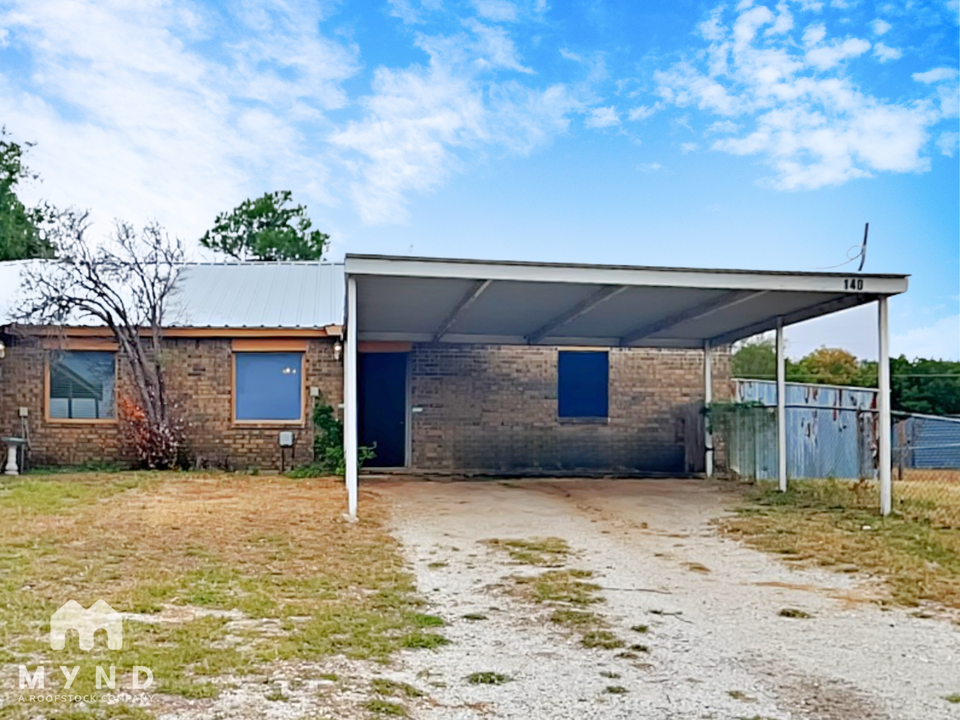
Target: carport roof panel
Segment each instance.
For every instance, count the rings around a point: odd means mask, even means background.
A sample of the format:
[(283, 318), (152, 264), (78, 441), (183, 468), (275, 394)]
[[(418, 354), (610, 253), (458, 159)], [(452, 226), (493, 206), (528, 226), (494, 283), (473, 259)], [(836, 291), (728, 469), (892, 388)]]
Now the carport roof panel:
[(346, 276), (357, 279), (359, 307), (359, 335), (361, 339), (460, 342), (530, 343), (566, 345), (630, 345), (698, 348), (705, 341), (727, 343), (774, 327), (779, 317), (786, 325), (907, 291), (907, 275), (797, 272), (483, 261), (360, 255), (346, 255)]

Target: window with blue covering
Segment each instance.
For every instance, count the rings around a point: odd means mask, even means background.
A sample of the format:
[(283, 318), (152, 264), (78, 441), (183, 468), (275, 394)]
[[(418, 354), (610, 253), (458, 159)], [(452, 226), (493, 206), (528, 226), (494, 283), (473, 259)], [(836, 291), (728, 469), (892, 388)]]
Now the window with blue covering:
[(558, 356), (558, 414), (560, 418), (607, 418), (609, 405), (608, 395), (608, 384), (609, 372), (608, 353), (604, 351), (559, 351)]
[(241, 352), (235, 354), (235, 419), (239, 421), (298, 422), (302, 421), (303, 365), (303, 353), (277, 352)]
[(64, 351), (53, 354), (50, 359), (49, 376), (48, 417), (52, 419), (73, 420), (102, 420), (115, 418), (115, 392), (116, 376), (115, 353), (98, 351)]

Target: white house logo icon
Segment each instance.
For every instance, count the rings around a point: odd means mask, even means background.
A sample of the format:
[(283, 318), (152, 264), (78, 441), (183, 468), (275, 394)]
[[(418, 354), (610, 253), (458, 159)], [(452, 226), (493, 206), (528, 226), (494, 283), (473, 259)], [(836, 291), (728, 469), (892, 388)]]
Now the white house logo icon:
[(57, 610), (51, 617), (50, 644), (52, 649), (61, 650), (65, 648), (67, 630), (76, 630), (79, 636), (79, 645), (82, 650), (89, 651), (93, 649), (96, 629), (104, 629), (107, 634), (107, 647), (112, 650), (122, 650), (123, 636), (121, 614), (115, 611), (103, 600), (99, 600), (88, 609), (84, 609), (77, 601), (70, 600)]

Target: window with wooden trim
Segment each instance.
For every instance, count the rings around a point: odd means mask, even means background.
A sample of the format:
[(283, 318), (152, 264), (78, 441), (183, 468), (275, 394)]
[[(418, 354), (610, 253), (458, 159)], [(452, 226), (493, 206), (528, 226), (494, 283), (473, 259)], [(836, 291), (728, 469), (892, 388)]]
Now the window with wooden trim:
[(558, 351), (558, 417), (563, 418), (607, 418), (609, 409), (609, 395), (608, 386), (609, 372), (608, 353), (604, 351)]
[(112, 419), (116, 417), (115, 395), (116, 381), (116, 353), (107, 351), (57, 351), (50, 356), (47, 406), (49, 419), (78, 420), (89, 420)]
[(303, 353), (293, 352), (236, 352), (234, 356), (234, 419), (239, 422), (300, 422), (303, 418)]

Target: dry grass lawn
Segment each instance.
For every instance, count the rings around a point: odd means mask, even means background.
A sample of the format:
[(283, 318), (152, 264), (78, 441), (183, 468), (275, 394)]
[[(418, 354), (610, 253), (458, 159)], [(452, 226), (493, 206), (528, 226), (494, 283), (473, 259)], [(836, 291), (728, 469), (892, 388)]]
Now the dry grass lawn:
[[(356, 525), (343, 521), (344, 491), (337, 480), (200, 474), (121, 473), (35, 476), (0, 483), (0, 657), (4, 689), (17, 688), (17, 666), (45, 664), (55, 693), (63, 681), (57, 666), (83, 665), (70, 691), (79, 694), (94, 690), (93, 665), (116, 666), (121, 689), (133, 665), (151, 666), (160, 697), (209, 698), (219, 693), (223, 678), (262, 673), (275, 661), (313, 661), (333, 655), (383, 661), (401, 647), (435, 647), (445, 641), (435, 630), (442, 620), (419, 612), (420, 603), (395, 541), (383, 530), (383, 508), (375, 496), (363, 494), (364, 515)], [(100, 598), (125, 614), (123, 651), (110, 651), (99, 641), (93, 653), (82, 653), (73, 638), (63, 652), (49, 649), (49, 615), (70, 598), (87, 607)], [(54, 703), (44, 708), (44, 718), (72, 720), (107, 717), (152, 718), (148, 711), (121, 705), (88, 707)], [(8, 692), (0, 717), (34, 717), (37, 707), (14, 703)]]
[(911, 607), (926, 602), (960, 610), (960, 484), (938, 472), (933, 477), (916, 473), (904, 480), (894, 482), (895, 512), (885, 519), (878, 515), (878, 487), (873, 483), (854, 483), (839, 481), (792, 481), (788, 493), (779, 493), (771, 482), (744, 486), (745, 502), (735, 515), (719, 521), (723, 531), (755, 547), (782, 555), (786, 560), (810, 563), (847, 572), (866, 572), (883, 578), (889, 588), (889, 601)]

